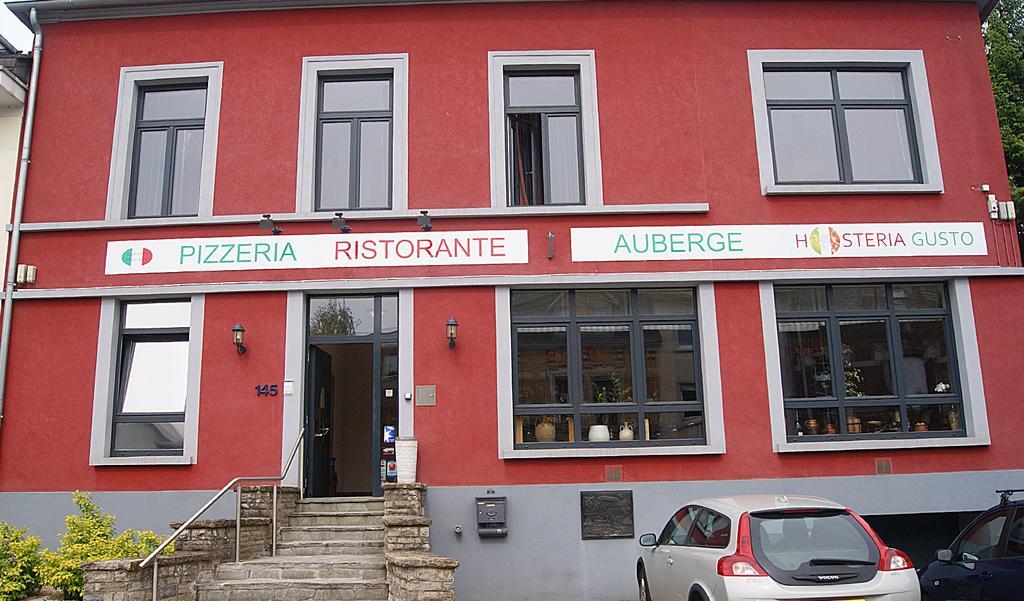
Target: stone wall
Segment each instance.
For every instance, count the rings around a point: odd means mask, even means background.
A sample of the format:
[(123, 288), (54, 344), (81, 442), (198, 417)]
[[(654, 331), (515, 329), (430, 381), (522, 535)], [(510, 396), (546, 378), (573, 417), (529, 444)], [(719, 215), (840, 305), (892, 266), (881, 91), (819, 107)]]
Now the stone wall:
[[(151, 601), (152, 595), (153, 563), (140, 570), (141, 558), (130, 559), (116, 559), (81, 564), (85, 577), (83, 601)], [(161, 601), (195, 601), (195, 584), (209, 578), (217, 563), (205, 553), (176, 551), (172, 554), (159, 556), (155, 559), (158, 571), (158, 593)]]
[[(175, 540), (175, 549), (179, 551), (208, 553), (211, 558), (217, 561), (235, 561), (235, 538), (236, 524), (234, 519), (215, 519), (211, 520), (197, 520)], [(242, 518), (241, 528), (240, 559), (252, 559), (269, 554), (270, 544), (270, 520), (262, 517), (254, 518)], [(170, 525), (174, 530), (181, 526), (181, 522), (175, 522)]]
[(388, 586), (388, 601), (455, 601), (454, 587), (455, 571), (459, 564), (457, 560), (429, 553), (429, 537), (431, 520), (425, 516), (424, 505), (426, 486), (418, 483), (384, 484), (384, 525)]
[(426, 486), (419, 483), (398, 484), (394, 483), (383, 484), (385, 516), (399, 515), (424, 516), (424, 502)]
[[(161, 601), (195, 601), (195, 583), (210, 580), (218, 563), (235, 560), (236, 523), (234, 519), (200, 520), (194, 522), (175, 540), (175, 553), (158, 556), (158, 593)], [(138, 568), (143, 558), (135, 558), (86, 563), (82, 565), (85, 576), (83, 601), (149, 601), (152, 597), (152, 564), (143, 569)], [(271, 548), (272, 487), (268, 486), (244, 487), (241, 498), (241, 515), (240, 558), (244, 560), (269, 555)], [(278, 490), (278, 527), (286, 523), (287, 518), (294, 510), (299, 495), (297, 488), (285, 487)], [(183, 522), (169, 524), (176, 531)]]
[(418, 552), (397, 552), (387, 554), (388, 587), (388, 601), (454, 601), (455, 597), (454, 589), (455, 571), (460, 564), (457, 560), (428, 553)]

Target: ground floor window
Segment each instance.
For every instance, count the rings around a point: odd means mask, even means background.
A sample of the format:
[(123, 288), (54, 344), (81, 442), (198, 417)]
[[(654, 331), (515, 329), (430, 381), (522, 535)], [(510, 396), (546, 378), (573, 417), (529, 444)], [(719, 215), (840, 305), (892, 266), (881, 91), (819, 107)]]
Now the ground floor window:
[(774, 290), (787, 439), (791, 442), (816, 440), (966, 436), (965, 424), (947, 284), (937, 283), (866, 283), (834, 285), (776, 285)]
[(527, 290), (511, 291), (514, 439), (516, 448), (704, 444), (706, 439), (700, 371), (696, 292), (690, 288), (668, 289)]
[(185, 300), (158, 302), (132, 302), (121, 305), (118, 347), (118, 376), (111, 432), (111, 456), (182, 455), (184, 447), (191, 303)]

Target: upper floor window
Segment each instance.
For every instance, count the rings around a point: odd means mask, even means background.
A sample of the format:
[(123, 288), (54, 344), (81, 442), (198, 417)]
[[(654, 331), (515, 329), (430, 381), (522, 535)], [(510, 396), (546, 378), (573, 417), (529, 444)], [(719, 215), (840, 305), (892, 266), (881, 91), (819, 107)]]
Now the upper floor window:
[(316, 211), (368, 209), (387, 209), (391, 207), (392, 135), (393, 111), (392, 75), (357, 75), (325, 76), (320, 79), (317, 120)]
[(148, 86), (139, 89), (134, 136), (131, 192), (127, 217), (198, 216), (207, 92), (206, 84)]
[(920, 51), (858, 50), (749, 50), (748, 57), (762, 192), (769, 194), (876, 193), (897, 192), (942, 192), (942, 180), (923, 55)]
[(807, 183), (920, 183), (920, 171), (913, 124), (913, 111), (903, 69), (809, 69), (767, 65), (763, 74), (770, 125), (776, 184)]
[(537, 211), (547, 207), (566, 209), (575, 206), (599, 206), (603, 204), (597, 108), (596, 72), (593, 51), (511, 51), (489, 53), (489, 94), (492, 208), (499, 209), (534, 207), (526, 210)]
[(149, 218), (212, 217), (213, 190), (219, 120), (222, 63), (122, 67), (112, 152), (106, 219), (111, 220)]
[(304, 57), (301, 92), (296, 200), (295, 209), (297, 213), (360, 211), (405, 211), (408, 205), (408, 56), (404, 54)]
[(826, 440), (832, 438), (893, 438), (965, 435), (965, 423), (947, 290), (945, 283), (897, 283), (889, 284), (866, 284), (775, 286), (779, 352), (787, 434), (790, 441)]
[(507, 181), (510, 206), (582, 204), (584, 188), (582, 156), (582, 130), (578, 71), (523, 71), (513, 70), (505, 72), (505, 110), (507, 117), (507, 134), (508, 162)]

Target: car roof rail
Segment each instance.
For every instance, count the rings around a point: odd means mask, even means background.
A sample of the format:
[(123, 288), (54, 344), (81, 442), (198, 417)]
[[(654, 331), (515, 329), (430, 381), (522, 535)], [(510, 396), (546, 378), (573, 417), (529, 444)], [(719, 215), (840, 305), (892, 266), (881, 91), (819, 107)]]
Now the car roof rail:
[(1000, 501), (999, 505), (1004, 506), (1008, 504), (1010, 500), (1012, 495), (1016, 493), (1020, 493), (1024, 492), (1024, 489), (998, 489), (994, 492), (1000, 494)]

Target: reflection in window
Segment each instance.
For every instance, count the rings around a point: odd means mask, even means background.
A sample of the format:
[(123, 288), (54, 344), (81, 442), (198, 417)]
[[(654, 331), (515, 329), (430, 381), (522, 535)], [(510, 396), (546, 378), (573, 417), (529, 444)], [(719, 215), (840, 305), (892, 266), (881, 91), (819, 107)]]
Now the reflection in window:
[(511, 296), (514, 391), (515, 445), (590, 446), (596, 445), (689, 444), (705, 441), (702, 394), (700, 388), (695, 296), (693, 289), (635, 290), (568, 290), (514, 291)]
[(380, 315), (380, 334), (392, 334), (398, 331), (398, 317), (397, 296), (392, 295), (377, 297), (370, 296), (314, 298), (309, 301), (309, 336), (372, 336), (377, 326), (375, 321), (378, 311)]
[(567, 331), (565, 327), (551, 326), (517, 328), (517, 401), (523, 404), (568, 404), (568, 358)]
[(115, 456), (150, 455), (182, 455), (183, 448), (188, 376), (190, 302), (127, 303), (122, 306), (119, 351), (119, 374), (112, 427), (111, 454)]
[(952, 331), (946, 287), (944, 283), (915, 283), (820, 286), (778, 286), (776, 292), (780, 362), (788, 439), (808, 440), (823, 437), (899, 437), (928, 436), (935, 431), (952, 437), (965, 435), (961, 400), (956, 379), (955, 357), (952, 353)]

